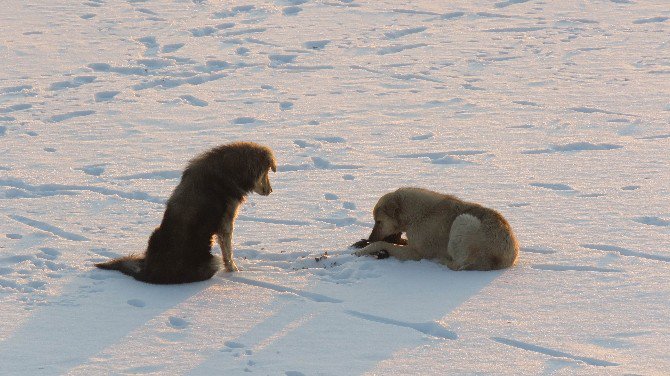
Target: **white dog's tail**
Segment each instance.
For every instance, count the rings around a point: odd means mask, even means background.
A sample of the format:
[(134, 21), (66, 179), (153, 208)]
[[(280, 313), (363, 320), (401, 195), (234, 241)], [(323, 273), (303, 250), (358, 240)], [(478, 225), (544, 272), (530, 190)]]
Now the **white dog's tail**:
[(453, 260), (446, 265), (455, 270), (494, 270), (504, 268), (512, 265), (518, 252), (518, 244), (508, 225), (501, 216), (487, 216), (482, 219), (470, 214), (460, 214), (454, 221), (451, 228), (448, 248), (448, 252)]
[(479, 241), (481, 237), (480, 230), (482, 223), (477, 217), (469, 214), (461, 214), (455, 218), (450, 231), (448, 247), (448, 252), (453, 261), (450, 266), (456, 270), (465, 270), (472, 269), (472, 265), (470, 265), (471, 254), (479, 248)]

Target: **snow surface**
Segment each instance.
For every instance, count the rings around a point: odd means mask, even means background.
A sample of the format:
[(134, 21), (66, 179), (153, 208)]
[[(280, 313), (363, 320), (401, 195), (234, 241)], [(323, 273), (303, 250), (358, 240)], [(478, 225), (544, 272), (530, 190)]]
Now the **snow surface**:
[[(0, 14), (0, 355), (0, 375), (190, 374), (350, 375), (449, 374), (669, 374), (670, 365), (670, 9), (666, 0), (527, 1), (446, 1), (278, 0), (270, 2), (195, 0), (4, 0)], [(93, 263), (143, 250), (186, 163), (192, 156), (215, 145), (237, 140), (257, 141), (273, 148), (280, 164), (270, 197), (251, 196), (239, 214), (234, 242), (239, 273), (219, 273), (208, 282), (176, 286), (149, 286), (117, 273), (93, 269)], [(380, 195), (401, 186), (419, 186), (453, 194), (500, 210), (510, 221), (523, 247), (517, 267), (498, 272), (453, 272), (431, 261), (409, 262), (354, 257), (346, 246), (368, 235), (372, 222), (370, 210)]]

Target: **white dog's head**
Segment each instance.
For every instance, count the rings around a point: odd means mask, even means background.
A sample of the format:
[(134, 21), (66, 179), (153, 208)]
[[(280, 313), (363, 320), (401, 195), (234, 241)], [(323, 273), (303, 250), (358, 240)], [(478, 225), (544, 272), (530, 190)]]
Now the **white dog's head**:
[(383, 240), (390, 237), (399, 237), (403, 230), (399, 219), (401, 208), (401, 201), (397, 192), (392, 192), (386, 194), (379, 199), (373, 211), (373, 215), (375, 222), (375, 224), (368, 240), (371, 242)]

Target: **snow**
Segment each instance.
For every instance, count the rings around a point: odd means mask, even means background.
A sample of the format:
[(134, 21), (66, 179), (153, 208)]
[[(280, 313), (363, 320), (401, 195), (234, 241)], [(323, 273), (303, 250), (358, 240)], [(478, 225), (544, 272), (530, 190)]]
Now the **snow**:
[[(0, 375), (190, 374), (350, 375), (427, 374), (670, 374), (670, 67), (670, 15), (666, 1), (437, 1), (279, 0), (271, 2), (192, 0), (54, 0), (50, 2), (7, 0), (0, 15), (0, 313)], [(237, 218), (234, 245), (239, 274), (220, 272), (207, 282), (175, 286), (149, 286), (118, 273), (94, 269), (93, 263), (143, 250), (187, 161), (196, 154), (218, 144), (239, 140), (255, 141), (272, 147), (279, 163), (270, 197), (251, 195)], [(455, 272), (428, 260), (409, 262), (354, 257), (347, 246), (368, 235), (372, 225), (371, 209), (379, 196), (400, 186), (419, 186), (455, 195), (502, 211), (523, 245), (517, 266), (495, 272)]]

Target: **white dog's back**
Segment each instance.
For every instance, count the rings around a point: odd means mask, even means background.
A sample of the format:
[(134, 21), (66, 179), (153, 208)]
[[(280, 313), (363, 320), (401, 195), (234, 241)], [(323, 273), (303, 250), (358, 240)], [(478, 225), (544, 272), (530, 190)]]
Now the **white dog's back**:
[(452, 259), (446, 263), (450, 268), (456, 270), (486, 270), (506, 268), (514, 264), (518, 254), (518, 243), (507, 222), (496, 212), (492, 210), (481, 218), (465, 213), (457, 216), (452, 224), (447, 251)]
[[(430, 234), (423, 233), (419, 238), (433, 238), (429, 243), (434, 245), (443, 243), (437, 239), (445, 235), (449, 237), (445, 253), (438, 250), (430, 251), (425, 249), (421, 250), (427, 255), (438, 255), (448, 267), (454, 270), (491, 270), (505, 268), (514, 264), (518, 255), (519, 245), (510, 225), (502, 215), (495, 210), (473, 203), (461, 200), (454, 196), (419, 188), (402, 188), (395, 192), (402, 197), (406, 204), (403, 210), (413, 212), (433, 213), (434, 217), (427, 215), (422, 219), (427, 223), (443, 220), (451, 223), (450, 229), (446, 233), (438, 231)], [(425, 230), (431, 227), (420, 226)]]
[(453, 221), (449, 235), (448, 252), (452, 259), (454, 267), (460, 270), (468, 266), (468, 259), (470, 254), (479, 243), (481, 222), (477, 217), (469, 214), (461, 214)]

